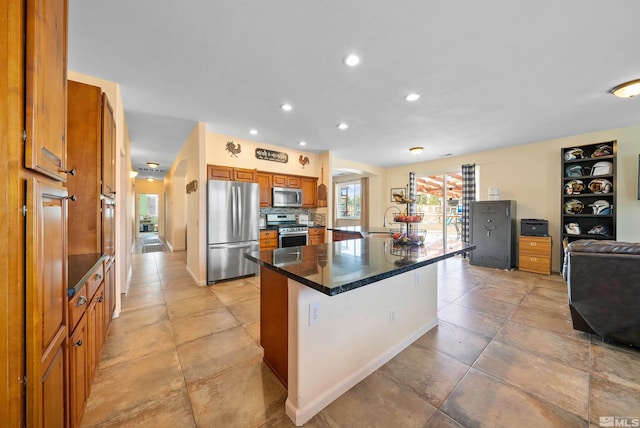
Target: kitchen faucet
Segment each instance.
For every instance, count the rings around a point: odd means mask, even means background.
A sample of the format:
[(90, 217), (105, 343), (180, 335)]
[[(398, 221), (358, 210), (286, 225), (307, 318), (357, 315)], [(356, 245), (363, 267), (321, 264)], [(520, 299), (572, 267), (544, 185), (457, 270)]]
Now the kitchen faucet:
[(395, 209), (397, 210), (399, 214), (401, 214), (401, 210), (396, 206), (389, 206), (385, 211), (383, 221), (383, 227), (386, 227), (386, 218), (387, 212), (391, 209)]

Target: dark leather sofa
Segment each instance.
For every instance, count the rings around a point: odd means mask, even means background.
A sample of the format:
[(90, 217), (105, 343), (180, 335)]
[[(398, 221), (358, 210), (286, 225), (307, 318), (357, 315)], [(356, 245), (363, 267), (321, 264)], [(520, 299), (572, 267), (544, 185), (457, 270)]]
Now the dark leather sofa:
[(605, 341), (612, 341), (640, 348), (640, 243), (631, 243), (615, 241), (589, 240), (577, 240), (566, 245), (563, 274), (568, 286), (569, 305), (574, 329), (598, 335)]

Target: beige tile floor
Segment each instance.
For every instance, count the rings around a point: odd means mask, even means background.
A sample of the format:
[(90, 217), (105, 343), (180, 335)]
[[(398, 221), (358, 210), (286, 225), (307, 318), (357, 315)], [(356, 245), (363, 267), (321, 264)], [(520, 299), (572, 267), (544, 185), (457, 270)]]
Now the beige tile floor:
[[(640, 416), (640, 351), (607, 344), (571, 328), (565, 285), (559, 275), (548, 276), (470, 266), (466, 260), (455, 257), (439, 264), (439, 325), (315, 416), (305, 427), (598, 427), (600, 416)], [(134, 254), (131, 283), (122, 301), (122, 314), (112, 322), (82, 422), (84, 427), (293, 427), (284, 410), (286, 391), (261, 361), (262, 351), (259, 345), (259, 278), (240, 279), (207, 287), (197, 287), (185, 270), (185, 252)]]

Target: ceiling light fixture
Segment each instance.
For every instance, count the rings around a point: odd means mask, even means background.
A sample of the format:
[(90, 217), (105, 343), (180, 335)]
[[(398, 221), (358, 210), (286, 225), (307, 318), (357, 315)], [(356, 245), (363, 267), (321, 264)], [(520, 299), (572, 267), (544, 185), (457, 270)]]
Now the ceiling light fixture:
[(252, 129), (248, 132), (252, 135), (257, 135), (258, 133), (258, 131), (254, 129)]
[(633, 97), (640, 94), (640, 79), (636, 79), (619, 85), (610, 90), (609, 92), (618, 97), (624, 98), (628, 98)]
[(300, 141), (298, 144), (301, 146), (306, 146), (307, 143), (304, 141)]
[(151, 182), (154, 181), (154, 178), (150, 177), (148, 178), (146, 178), (146, 180)]
[(360, 62), (361, 60), (359, 56), (354, 54), (350, 54), (344, 58), (344, 64), (350, 67), (354, 67), (357, 66)]
[(137, 171), (134, 170), (130, 171), (130, 178), (134, 178), (140, 173)]
[(406, 95), (405, 100), (409, 102), (414, 102), (420, 99), (421, 98), (421, 94), (417, 93), (408, 93), (410, 94)]
[(292, 110), (293, 108), (293, 106), (292, 105), (288, 103), (285, 103), (280, 106), (283, 111), (287, 111), (287, 112)]
[(341, 130), (345, 130), (349, 128), (349, 125), (347, 123), (341, 122), (337, 124), (337, 128)]
[(149, 167), (154, 169), (159, 167), (160, 165), (159, 163), (155, 162), (147, 162), (146, 165), (149, 166)]
[(411, 153), (414, 155), (418, 155), (422, 153), (424, 149), (423, 147), (413, 147), (409, 149), (410, 153)]

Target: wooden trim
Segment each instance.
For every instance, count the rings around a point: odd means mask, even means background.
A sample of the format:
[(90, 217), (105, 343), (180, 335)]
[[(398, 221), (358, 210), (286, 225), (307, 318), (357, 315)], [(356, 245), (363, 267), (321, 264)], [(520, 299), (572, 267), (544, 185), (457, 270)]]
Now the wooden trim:
[(3, 202), (0, 215), (0, 359), (3, 363), (0, 369), (0, 413), (4, 425), (10, 427), (21, 427), (26, 425), (24, 418), (25, 400), (23, 380), (24, 374), (24, 257), (24, 222), (20, 212), (24, 201), (21, 171), (24, 149), (21, 138), (24, 127), (24, 63), (23, 38), (25, 32), (24, 21), (24, 1), (9, 0), (0, 2), (0, 43), (4, 48), (0, 50), (0, 63), (5, 65), (6, 73), (0, 81), (0, 142), (0, 158), (4, 161), (0, 162), (0, 198)]

